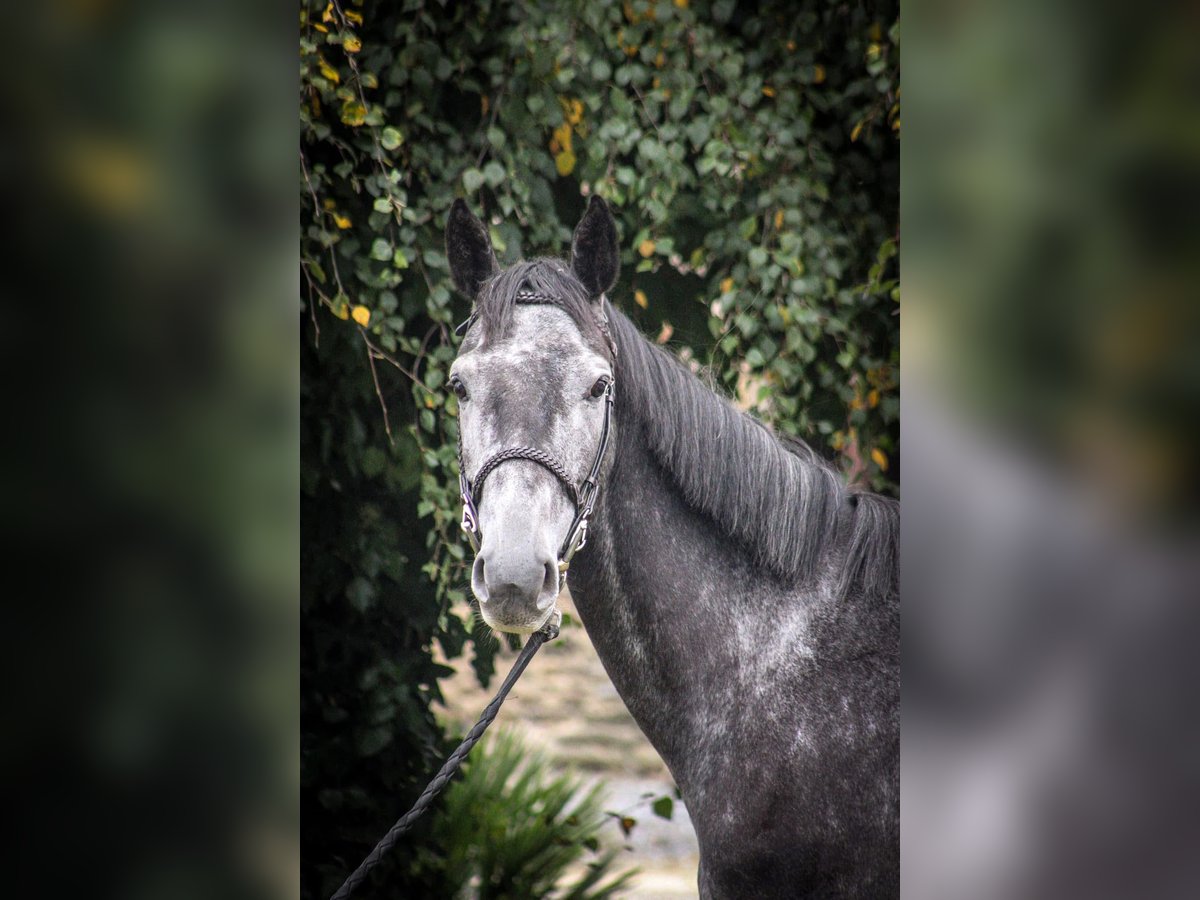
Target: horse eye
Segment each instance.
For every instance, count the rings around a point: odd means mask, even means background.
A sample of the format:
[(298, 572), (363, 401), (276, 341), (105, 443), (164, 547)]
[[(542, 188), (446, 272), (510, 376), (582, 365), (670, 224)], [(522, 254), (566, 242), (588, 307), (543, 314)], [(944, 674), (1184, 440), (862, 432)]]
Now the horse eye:
[(609, 383), (609, 380), (607, 376), (602, 376), (595, 382), (590, 391), (590, 398), (598, 398), (604, 395)]
[(466, 401), (468, 396), (464, 383), (457, 377), (455, 377), (450, 380), (450, 386), (459, 401)]

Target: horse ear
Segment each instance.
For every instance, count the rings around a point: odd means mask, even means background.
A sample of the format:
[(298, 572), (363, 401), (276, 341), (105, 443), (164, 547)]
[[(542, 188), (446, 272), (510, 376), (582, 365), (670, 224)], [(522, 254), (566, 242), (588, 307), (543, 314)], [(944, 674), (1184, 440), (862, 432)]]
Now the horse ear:
[(474, 302), (484, 282), (498, 273), (499, 268), (487, 230), (481, 221), (470, 212), (465, 201), (460, 198), (455, 200), (451, 208), (446, 227), (446, 247), (452, 281), (458, 290)]
[(619, 248), (615, 222), (607, 203), (598, 196), (593, 195), (583, 216), (575, 230), (572, 243), (572, 269), (594, 299), (610, 290), (615, 283), (619, 272)]

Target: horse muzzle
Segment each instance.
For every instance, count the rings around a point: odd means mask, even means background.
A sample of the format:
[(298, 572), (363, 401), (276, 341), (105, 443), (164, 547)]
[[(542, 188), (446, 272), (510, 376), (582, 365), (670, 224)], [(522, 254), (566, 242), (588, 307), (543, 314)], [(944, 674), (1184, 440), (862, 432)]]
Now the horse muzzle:
[(475, 559), (472, 572), (472, 589), (480, 604), (481, 614), (488, 625), (500, 631), (516, 633), (530, 633), (541, 627), (553, 611), (560, 587), (558, 561), (551, 555), (499, 553), (485, 546)]

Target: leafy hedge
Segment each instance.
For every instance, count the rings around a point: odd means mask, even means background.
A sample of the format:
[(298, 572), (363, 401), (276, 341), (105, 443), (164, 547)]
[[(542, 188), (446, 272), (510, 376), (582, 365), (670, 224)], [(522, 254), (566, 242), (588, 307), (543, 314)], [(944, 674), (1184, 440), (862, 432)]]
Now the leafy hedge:
[[(830, 452), (851, 478), (894, 493), (898, 480), (898, 292), (899, 34), (896, 3), (735, 2), (520, 3), (362, 3), (301, 3), (300, 64), (303, 378), (305, 891), (321, 893), (318, 871), (333, 877), (335, 851), (352, 856), (403, 804), (444, 745), (429, 709), (441, 670), (429, 660), (432, 640), (453, 658), (472, 638), (451, 608), (465, 599), (465, 553), (457, 532), (454, 396), (444, 388), (456, 324), (468, 311), (450, 287), (441, 234), (452, 199), (464, 195), (486, 218), (501, 262), (541, 253), (564, 253), (587, 194), (597, 191), (613, 205), (622, 234), (623, 276), (612, 297), (652, 336), (674, 348), (761, 418)], [(479, 675), (490, 675), (494, 642), (473, 642)], [(403, 853), (390, 883), (406, 872)]]

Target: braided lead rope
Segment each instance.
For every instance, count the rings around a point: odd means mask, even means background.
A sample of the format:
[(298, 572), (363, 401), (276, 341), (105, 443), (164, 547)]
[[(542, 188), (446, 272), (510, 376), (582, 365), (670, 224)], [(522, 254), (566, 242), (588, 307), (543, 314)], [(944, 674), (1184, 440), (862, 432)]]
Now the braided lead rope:
[(576, 506), (580, 503), (579, 489), (564, 468), (552, 456), (536, 448), (522, 447), (513, 447), (495, 454), (482, 465), (471, 486), (472, 496), (477, 502), (485, 480), (490, 473), (503, 462), (520, 459), (531, 461), (541, 465), (555, 475), (567, 490)]
[(428, 785), (411, 809), (394, 824), (370, 853), (334, 894), (330, 900), (344, 900), (353, 892), (398, 840), (428, 808), (458, 769), (470, 751), (493, 721), (509, 692), (543, 643), (558, 637), (562, 614), (556, 610), (548, 622), (530, 637), (493, 700), (485, 708), (478, 721)]

